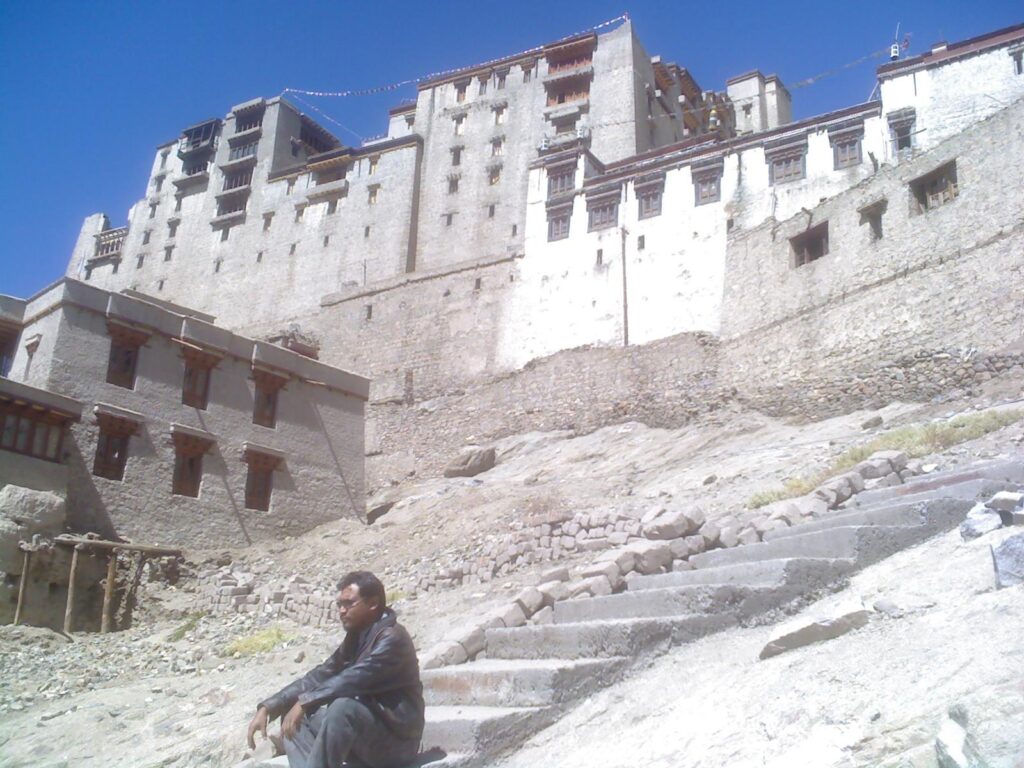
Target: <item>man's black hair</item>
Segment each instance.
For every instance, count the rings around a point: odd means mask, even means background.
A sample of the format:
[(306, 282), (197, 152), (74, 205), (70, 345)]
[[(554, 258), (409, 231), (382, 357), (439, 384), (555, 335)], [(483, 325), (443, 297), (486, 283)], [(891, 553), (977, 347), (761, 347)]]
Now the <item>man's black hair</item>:
[(368, 571), (353, 571), (344, 576), (337, 584), (337, 590), (340, 591), (349, 586), (357, 586), (360, 598), (365, 600), (376, 597), (382, 610), (386, 607), (386, 596), (385, 589), (381, 581), (372, 573)]

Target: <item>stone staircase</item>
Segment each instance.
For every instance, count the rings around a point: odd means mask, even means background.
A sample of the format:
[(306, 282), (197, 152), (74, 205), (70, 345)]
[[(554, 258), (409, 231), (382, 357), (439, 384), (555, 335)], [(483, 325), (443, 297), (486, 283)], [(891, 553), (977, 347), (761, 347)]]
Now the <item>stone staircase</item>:
[(693, 570), (647, 575), (630, 574), (625, 591), (606, 596), (562, 601), (554, 605), (554, 623), (487, 631), (487, 659), (425, 671), (422, 676), (428, 708), (424, 747), (441, 747), (449, 756), (429, 766), (468, 768), (489, 762), (547, 726), (590, 693), (619, 681), (638, 660), (732, 626), (770, 623), (816, 599), (826, 590), (842, 588), (852, 573), (958, 525), (975, 501), (1005, 490), (1024, 488), (1024, 462), (993, 462), (965, 470), (929, 475), (902, 485), (860, 493), (848, 507), (798, 526), (768, 531), (760, 543), (708, 551), (690, 558)]

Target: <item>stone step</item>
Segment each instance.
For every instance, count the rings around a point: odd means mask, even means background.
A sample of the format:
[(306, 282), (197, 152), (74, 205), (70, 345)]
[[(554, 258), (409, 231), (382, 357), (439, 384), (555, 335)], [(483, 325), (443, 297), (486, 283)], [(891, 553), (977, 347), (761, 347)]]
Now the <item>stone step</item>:
[(563, 624), (612, 619), (658, 618), (689, 614), (716, 614), (727, 613), (741, 621), (761, 614), (791, 602), (810, 590), (802, 585), (749, 586), (734, 584), (697, 584), (691, 585), (620, 593), (607, 596), (564, 601), (555, 604), (554, 617), (556, 624)]
[(901, 501), (884, 505), (827, 514), (817, 519), (805, 522), (796, 526), (771, 530), (764, 534), (763, 541), (773, 541), (797, 535), (841, 527), (862, 526), (927, 526), (935, 532), (950, 530), (961, 522), (974, 501), (957, 498), (941, 498), (925, 501)]
[(874, 563), (904, 548), (920, 542), (935, 533), (926, 526), (848, 526), (804, 533), (795, 530), (793, 535), (784, 538), (726, 549), (718, 549), (691, 556), (688, 561), (697, 568), (704, 568), (785, 558), (826, 558), (854, 560), (858, 569)]
[(826, 558), (781, 558), (772, 560), (704, 568), (698, 568), (693, 570), (641, 576), (637, 575), (629, 579), (627, 588), (630, 592), (653, 589), (703, 584), (736, 584), (748, 586), (779, 586), (785, 584), (803, 584), (812, 589), (839, 581), (854, 570), (854, 561)]
[(421, 674), (427, 706), (461, 704), (497, 707), (535, 707), (568, 703), (618, 679), (630, 659), (621, 657), (572, 660), (558, 659), (511, 660), (505, 659), (488, 659), (426, 671)]
[(903, 484), (863, 491), (852, 498), (850, 504), (861, 507), (872, 505), (887, 500), (913, 496), (972, 481), (994, 481), (998, 483), (1024, 484), (1024, 462), (1018, 461), (989, 462), (971, 467), (918, 476)]
[(538, 707), (495, 707), (460, 705), (451, 706), (427, 706), (425, 727), (422, 742), (422, 752), (437, 746), (450, 755), (467, 755), (475, 759), (484, 755), (494, 755), (523, 740), (536, 731), (553, 722), (555, 715), (551, 709)]
[(529, 626), (507, 629), (492, 629), (487, 631), (487, 653), (489, 658), (514, 659), (547, 658), (574, 659), (588, 658), (633, 657), (642, 652), (656, 649), (664, 650), (737, 625), (737, 619), (729, 614), (688, 616), (684, 615), (654, 619), (614, 620)]

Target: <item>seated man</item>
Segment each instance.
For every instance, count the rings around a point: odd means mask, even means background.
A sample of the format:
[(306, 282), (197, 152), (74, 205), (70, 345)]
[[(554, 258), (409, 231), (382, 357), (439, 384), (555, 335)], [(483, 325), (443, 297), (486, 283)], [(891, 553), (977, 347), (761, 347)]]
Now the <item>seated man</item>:
[(338, 768), (344, 761), (373, 768), (395, 768), (411, 763), (417, 754), (424, 725), (424, 704), (415, 647), (407, 631), (398, 624), (394, 613), (387, 608), (384, 587), (372, 573), (359, 571), (347, 574), (338, 584), (337, 604), (346, 636), (340, 647), (326, 661), (260, 704), (248, 728), (248, 746), (255, 748), (254, 734), (259, 730), (266, 739), (268, 721), (282, 715), (281, 732), (290, 768)]

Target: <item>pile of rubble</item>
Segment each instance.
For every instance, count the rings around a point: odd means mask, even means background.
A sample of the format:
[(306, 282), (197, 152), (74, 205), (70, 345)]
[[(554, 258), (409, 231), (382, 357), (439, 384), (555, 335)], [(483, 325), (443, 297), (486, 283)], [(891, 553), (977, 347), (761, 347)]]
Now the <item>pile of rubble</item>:
[(214, 571), (200, 574), (199, 602), (201, 609), (213, 614), (236, 613), (255, 613), (272, 617), (285, 616), (299, 623), (318, 627), (336, 623), (338, 619), (334, 604), (335, 592), (333, 586), (325, 584), (315, 585), (298, 575), (293, 575), (278, 583), (257, 584), (255, 574), (230, 566), (224, 566)]

